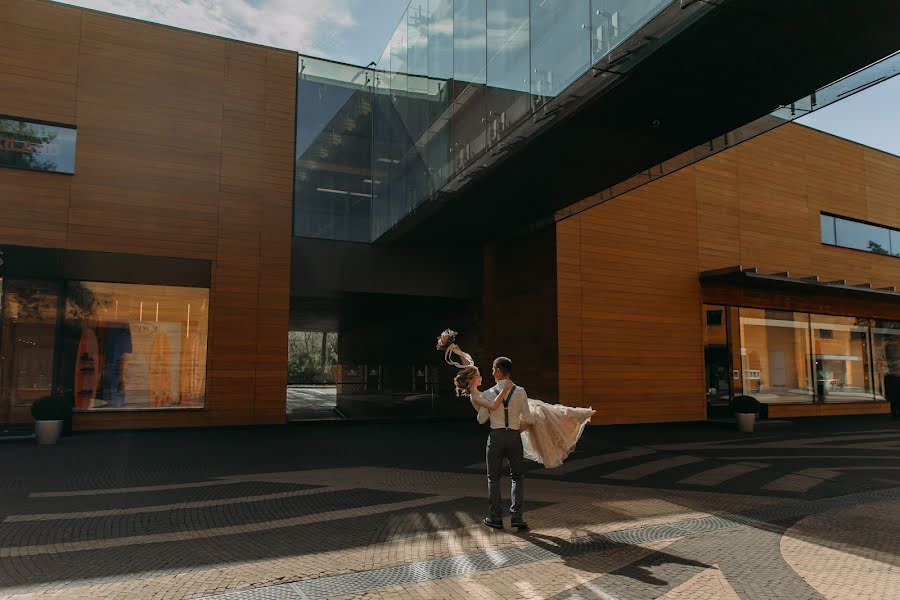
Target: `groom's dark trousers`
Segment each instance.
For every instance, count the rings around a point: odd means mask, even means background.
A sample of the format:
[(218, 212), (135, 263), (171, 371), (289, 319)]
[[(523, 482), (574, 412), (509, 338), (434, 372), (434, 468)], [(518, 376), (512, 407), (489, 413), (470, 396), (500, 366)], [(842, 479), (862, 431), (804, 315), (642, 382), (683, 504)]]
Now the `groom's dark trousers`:
[(512, 501), (510, 513), (514, 521), (523, 519), (524, 483), (524, 472), (525, 462), (520, 431), (512, 429), (498, 429), (491, 429), (488, 439), (486, 450), (486, 458), (490, 504), (490, 518), (497, 519), (502, 518), (500, 484), (503, 461), (504, 456), (509, 461), (512, 481), (511, 496)]

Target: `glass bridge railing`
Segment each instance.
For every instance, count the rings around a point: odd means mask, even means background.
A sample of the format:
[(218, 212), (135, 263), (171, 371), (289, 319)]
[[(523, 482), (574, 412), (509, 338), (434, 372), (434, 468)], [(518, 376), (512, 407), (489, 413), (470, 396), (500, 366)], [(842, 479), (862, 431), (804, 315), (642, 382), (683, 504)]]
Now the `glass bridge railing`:
[(378, 61), (364, 68), (301, 56), (298, 89), (297, 138), (294, 234), (301, 236), (368, 242), (380, 237), (478, 159), (507, 138), (522, 122), (534, 118), (550, 102), (666, 7), (673, 0), (412, 0)]

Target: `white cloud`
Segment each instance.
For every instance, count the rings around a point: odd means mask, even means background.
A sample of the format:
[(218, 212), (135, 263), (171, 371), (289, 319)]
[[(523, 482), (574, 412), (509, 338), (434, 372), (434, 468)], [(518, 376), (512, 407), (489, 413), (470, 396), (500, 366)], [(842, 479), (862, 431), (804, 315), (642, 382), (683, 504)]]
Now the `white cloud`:
[(305, 54), (326, 55), (340, 32), (353, 28), (356, 24), (346, 3), (322, 0), (67, 0), (65, 3), (220, 36), (298, 51)]

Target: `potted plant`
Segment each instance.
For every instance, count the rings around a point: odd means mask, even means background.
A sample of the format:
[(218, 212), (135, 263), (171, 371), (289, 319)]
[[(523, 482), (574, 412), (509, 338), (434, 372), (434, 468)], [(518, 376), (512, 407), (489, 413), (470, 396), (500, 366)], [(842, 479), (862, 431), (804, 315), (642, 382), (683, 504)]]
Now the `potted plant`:
[(69, 418), (71, 411), (71, 405), (60, 395), (39, 397), (31, 406), (31, 413), (35, 420), (35, 435), (39, 444), (55, 444), (58, 440), (63, 428), (64, 421)]
[(752, 396), (744, 395), (740, 395), (735, 397), (732, 403), (732, 410), (736, 417), (738, 428), (741, 432), (752, 432), (754, 428), (756, 417), (760, 409), (760, 404), (757, 399)]

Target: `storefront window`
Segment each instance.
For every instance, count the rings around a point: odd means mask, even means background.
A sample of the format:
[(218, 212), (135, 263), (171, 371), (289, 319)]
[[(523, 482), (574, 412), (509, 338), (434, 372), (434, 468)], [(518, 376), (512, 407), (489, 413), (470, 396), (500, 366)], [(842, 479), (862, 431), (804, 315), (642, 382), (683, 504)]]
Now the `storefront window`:
[(784, 403), (811, 402), (813, 398), (813, 388), (810, 377), (809, 322), (808, 315), (795, 312), (740, 308), (741, 378), (743, 393), (753, 395), (762, 403)]
[(873, 400), (868, 335), (868, 320), (849, 317), (811, 315), (811, 321), (816, 388), (816, 394), (820, 401), (831, 402)]
[(208, 314), (208, 290), (197, 288), (69, 281), (65, 290), (65, 314), (60, 372), (61, 382), (73, 392), (76, 410), (100, 410), (198, 408), (204, 405), (205, 393)]
[(876, 320), (872, 329), (873, 362), (875, 383), (875, 399), (884, 401), (884, 378), (886, 374), (900, 375), (900, 322), (892, 321)]

